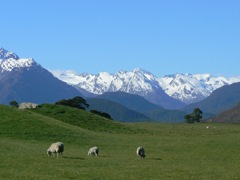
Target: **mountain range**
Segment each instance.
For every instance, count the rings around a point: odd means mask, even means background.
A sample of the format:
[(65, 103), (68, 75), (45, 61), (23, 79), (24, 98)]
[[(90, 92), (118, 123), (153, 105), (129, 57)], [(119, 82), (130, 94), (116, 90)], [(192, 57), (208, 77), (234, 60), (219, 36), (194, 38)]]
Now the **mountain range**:
[(91, 96), (98, 95), (102, 94), (106, 92), (111, 92), (122, 91), (127, 93), (134, 94), (142, 96), (151, 102), (161, 106), (167, 109), (180, 109), (187, 104), (195, 103), (201, 101), (207, 97), (215, 90), (225, 85), (234, 84), (232, 83), (240, 82), (240, 76), (238, 77), (227, 78), (222, 76), (215, 77), (209, 74), (181, 74), (167, 75), (163, 77), (157, 77), (150, 73), (150, 72), (137, 68), (130, 72), (126, 71), (120, 71), (114, 74), (112, 74), (105, 72), (101, 72), (97, 75), (86, 73), (82, 73), (78, 74), (73, 71), (51, 71), (55, 77), (77, 88), (80, 88), (86, 90), (81, 92), (87, 96)]
[(203, 112), (212, 115), (220, 113), (235, 106), (240, 102), (240, 77), (227, 78), (220, 76), (214, 77), (209, 74), (175, 74), (159, 78), (144, 70), (137, 68), (130, 72), (126, 71), (120, 71), (114, 74), (102, 72), (96, 75), (86, 73), (78, 74), (72, 71), (50, 71), (45, 69), (32, 58), (21, 58), (13, 52), (0, 48), (0, 104), (9, 104), (10, 101), (15, 100), (20, 103), (23, 102), (31, 102), (40, 104), (45, 103), (52, 103), (64, 99), (80, 96), (84, 97), (90, 105), (90, 109), (102, 111), (109, 113), (115, 120), (126, 122), (132, 121), (150, 121), (173, 122), (182, 122), (185, 114), (192, 111), (195, 107), (199, 107)]

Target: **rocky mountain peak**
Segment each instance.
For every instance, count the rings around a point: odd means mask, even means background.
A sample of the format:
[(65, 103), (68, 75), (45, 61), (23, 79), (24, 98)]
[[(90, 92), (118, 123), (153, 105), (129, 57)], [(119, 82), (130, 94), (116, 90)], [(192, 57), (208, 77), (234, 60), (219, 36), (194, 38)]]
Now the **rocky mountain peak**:
[(28, 68), (34, 65), (39, 65), (31, 58), (19, 58), (19, 56), (13, 52), (7, 50), (3, 48), (0, 48), (0, 68), (1, 72), (10, 71), (11, 71), (15, 68), (23, 68), (27, 67)]
[(18, 60), (19, 58), (15, 53), (5, 50), (7, 49), (1, 48), (0, 49), (0, 60), (4, 60), (12, 58), (13, 59)]

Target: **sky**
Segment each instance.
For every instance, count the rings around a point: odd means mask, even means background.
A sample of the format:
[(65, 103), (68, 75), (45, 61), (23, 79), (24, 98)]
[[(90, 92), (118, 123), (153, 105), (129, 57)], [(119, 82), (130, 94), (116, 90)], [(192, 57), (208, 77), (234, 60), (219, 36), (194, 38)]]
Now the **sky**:
[(213, 75), (220, 75), (228, 77), (240, 76), (240, 0), (234, 0), (30, 0), (0, 0), (0, 46), (15, 53), (22, 58), (27, 58), (31, 57), (43, 67), (50, 70), (73, 70), (78, 73), (88, 73), (97, 74), (104, 71), (111, 73), (115, 73), (121, 70), (131, 71), (135, 68), (140, 68), (150, 72), (158, 77), (178, 73), (209, 73)]

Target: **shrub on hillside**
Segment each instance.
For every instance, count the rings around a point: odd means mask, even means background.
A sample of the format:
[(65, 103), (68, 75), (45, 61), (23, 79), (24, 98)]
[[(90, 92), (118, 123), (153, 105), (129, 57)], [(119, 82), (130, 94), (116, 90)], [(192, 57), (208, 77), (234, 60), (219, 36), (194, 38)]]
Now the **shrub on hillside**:
[(96, 110), (90, 110), (90, 112), (98, 115), (112, 120), (111, 116), (107, 113), (98, 111)]
[(77, 96), (71, 99), (64, 99), (57, 102), (55, 104), (63, 105), (73, 107), (80, 109), (87, 110), (85, 109), (89, 107), (89, 104), (87, 104), (86, 100), (83, 98), (79, 96)]

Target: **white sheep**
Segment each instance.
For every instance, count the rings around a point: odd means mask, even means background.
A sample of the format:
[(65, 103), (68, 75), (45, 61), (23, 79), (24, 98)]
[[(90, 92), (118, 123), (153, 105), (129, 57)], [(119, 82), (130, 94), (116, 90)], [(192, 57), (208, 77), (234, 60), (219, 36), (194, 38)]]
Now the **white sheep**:
[(138, 156), (142, 159), (146, 157), (144, 148), (141, 146), (138, 147), (136, 152)]
[(47, 151), (48, 156), (51, 156), (52, 153), (57, 154), (57, 157), (59, 157), (59, 154), (62, 158), (63, 154), (62, 156), (64, 149), (64, 144), (61, 142), (57, 142), (52, 144), (51, 145)]
[(99, 153), (99, 148), (95, 146), (96, 147), (91, 147), (88, 152), (88, 156), (93, 155), (95, 155), (97, 157)]

